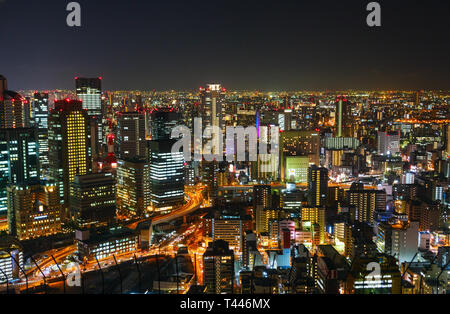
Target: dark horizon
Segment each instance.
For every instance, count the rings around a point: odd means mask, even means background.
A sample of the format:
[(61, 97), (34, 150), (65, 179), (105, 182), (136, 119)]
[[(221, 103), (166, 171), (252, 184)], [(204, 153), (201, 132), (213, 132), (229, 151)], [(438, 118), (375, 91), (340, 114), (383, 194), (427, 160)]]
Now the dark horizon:
[(66, 25), (67, 12), (64, 7), (71, 1), (49, 0), (30, 3), (24, 0), (0, 0), (0, 35), (4, 44), (0, 73), (8, 79), (9, 88), (13, 90), (34, 90), (75, 89), (74, 77), (104, 77), (104, 90), (194, 90), (208, 82), (219, 82), (229, 90), (291, 91), (358, 90), (448, 90), (450, 85), (450, 59), (448, 55), (450, 43), (447, 39), (450, 28), (449, 1), (378, 1), (382, 8), (382, 25), (379, 29), (366, 26), (366, 5), (371, 1), (287, 1), (197, 1), (190, 3), (183, 1), (94, 1), (80, 0), (82, 11), (82, 28), (71, 28)]

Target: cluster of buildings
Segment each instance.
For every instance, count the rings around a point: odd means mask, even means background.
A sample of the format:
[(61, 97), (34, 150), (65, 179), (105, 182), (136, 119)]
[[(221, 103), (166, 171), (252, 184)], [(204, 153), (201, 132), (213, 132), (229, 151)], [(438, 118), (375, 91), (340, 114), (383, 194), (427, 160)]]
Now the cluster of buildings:
[[(201, 275), (196, 279), (205, 293), (342, 293), (447, 293), (450, 280), (448, 211), (449, 207), (450, 157), (449, 94), (435, 92), (347, 92), (344, 97), (338, 93), (316, 92), (281, 93), (228, 91), (219, 84), (209, 84), (195, 92), (158, 92), (102, 91), (102, 78), (75, 78), (75, 91), (25, 92), (24, 97), (8, 90), (6, 78), (0, 76), (0, 215), (4, 220), (5, 252), (20, 251), (20, 242), (35, 241), (62, 234), (76, 242), (80, 259), (107, 258), (115, 254), (130, 253), (150, 248), (152, 241), (151, 219), (174, 212), (185, 204), (185, 188), (202, 193), (205, 200), (199, 214), (193, 221), (201, 221), (202, 236), (188, 243), (189, 251), (199, 255)], [(185, 160), (182, 151), (171, 151), (178, 138), (171, 137), (172, 129), (181, 124), (193, 130), (198, 117), (206, 125), (220, 128), (256, 126), (258, 142), (266, 141), (273, 128), (279, 129), (278, 154), (269, 155), (270, 163), (259, 155), (255, 160)], [(193, 137), (191, 149), (208, 143), (209, 138)], [(0, 262), (10, 263), (12, 257), (8, 253)], [(133, 222), (140, 222), (133, 231), (126, 227)], [(226, 149), (213, 154), (227, 155)]]

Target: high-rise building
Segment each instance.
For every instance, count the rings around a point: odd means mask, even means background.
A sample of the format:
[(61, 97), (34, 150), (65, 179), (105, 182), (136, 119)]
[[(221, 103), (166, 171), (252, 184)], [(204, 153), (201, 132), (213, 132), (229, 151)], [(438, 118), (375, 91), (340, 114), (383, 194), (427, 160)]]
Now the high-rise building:
[(400, 153), (400, 132), (378, 132), (378, 154), (386, 156), (389, 155), (394, 156)]
[(210, 204), (214, 206), (217, 199), (218, 191), (218, 181), (219, 165), (216, 160), (210, 161), (202, 160), (201, 165), (202, 182), (206, 187), (206, 197), (210, 203)]
[(336, 137), (352, 137), (352, 127), (351, 129), (352, 119), (351, 106), (345, 97), (340, 97), (337, 99), (336, 106)]
[(42, 182), (44, 183), (31, 185), (11, 185), (7, 187), (8, 201), (8, 214), (9, 234), (16, 236), (20, 240), (25, 240), (57, 234), (61, 231), (61, 207), (60, 200), (56, 185), (46, 182)]
[(76, 176), (71, 184), (70, 199), (70, 209), (72, 218), (82, 227), (97, 227), (110, 224), (115, 221), (116, 213), (116, 191), (115, 180), (111, 173), (100, 173), (96, 174), (89, 174), (80, 176)]
[(291, 130), (280, 133), (280, 155), (281, 177), (283, 181), (289, 181), (291, 176), (297, 174), (297, 178), (301, 176), (301, 169), (297, 167), (293, 167), (293, 164), (308, 164), (308, 166), (313, 164), (318, 166), (320, 163), (320, 134), (315, 131), (311, 131)]
[(48, 129), (48, 125), (49, 105), (49, 94), (47, 93), (35, 93), (34, 92), (33, 97), (34, 118), (35, 126), (39, 129)]
[(326, 202), (327, 198), (328, 182), (328, 170), (325, 168), (320, 168), (314, 165), (308, 169), (308, 202), (309, 206), (316, 207), (324, 206)]
[(120, 214), (130, 217), (135, 216), (141, 217), (151, 210), (151, 190), (150, 167), (150, 163), (144, 160), (129, 161), (120, 159), (116, 162), (118, 163), (116, 181), (118, 210)]
[(39, 148), (39, 158), (41, 170), (41, 176), (45, 176), (45, 173), (48, 168), (49, 164), (48, 155), (49, 157), (48, 136), (48, 131), (49, 101), (49, 97), (48, 93), (34, 93), (33, 97), (34, 111), (34, 116), (35, 126), (38, 130), (37, 132)]
[(315, 238), (320, 241), (320, 243), (324, 243), (325, 237), (325, 212), (325, 208), (323, 207), (304, 207), (302, 208), (301, 221), (304, 222), (308, 222), (312, 225), (310, 226), (317, 225), (319, 230), (314, 230), (314, 231), (319, 233), (319, 238)]
[(29, 101), (24, 98), (16, 92), (8, 90), (7, 80), (4, 76), (0, 75), (0, 128), (25, 128), (30, 126), (30, 122)]
[(89, 116), (102, 116), (101, 92), (102, 94), (102, 78), (83, 78), (75, 77), (76, 87), (76, 92), (78, 99), (82, 101), (83, 109), (87, 109)]
[(227, 242), (222, 240), (219, 240), (209, 243), (207, 248), (203, 256), (203, 283), (207, 288), (207, 294), (232, 294), (234, 290), (234, 254), (233, 250), (229, 249), (229, 246)]
[(256, 231), (259, 233), (268, 231), (265, 227), (264, 212), (265, 209), (270, 207), (271, 199), (271, 185), (256, 185), (253, 189), (253, 206), (255, 215), (256, 225)]
[(39, 162), (37, 132), (36, 128), (16, 128), (14, 129), (0, 129), (0, 212), (0, 216), (6, 215), (7, 207), (6, 187), (10, 184), (33, 184), (39, 182), (39, 171), (40, 169)]
[(348, 192), (348, 199), (349, 205), (354, 207), (355, 211), (353, 219), (357, 221), (363, 222), (367, 222), (373, 224), (375, 216), (375, 212), (384, 212), (386, 209), (386, 192), (379, 190), (366, 190), (358, 188), (351, 188)]
[(181, 122), (182, 116), (179, 112), (171, 108), (169, 109), (159, 109), (152, 112), (151, 117), (151, 140), (158, 140), (171, 139), (171, 134), (173, 129)]
[(102, 78), (82, 78), (76, 77), (75, 80), (76, 86), (76, 90), (77, 98), (82, 101), (83, 109), (87, 110), (88, 115), (93, 122), (91, 125), (93, 126), (92, 131), (92, 137), (95, 137), (97, 143), (98, 143), (95, 147), (94, 155), (97, 155), (98, 149), (100, 147), (104, 144), (105, 140), (104, 136), (103, 127), (102, 95)]
[(242, 221), (239, 217), (233, 218), (229, 218), (221, 217), (217, 219), (212, 219), (212, 237), (213, 241), (220, 240), (226, 241), (229, 245), (229, 247), (236, 255), (241, 256), (242, 252), (242, 242), (244, 237), (243, 230), (244, 230)]
[(49, 155), (49, 178), (57, 183), (62, 203), (68, 207), (70, 192), (70, 184), (77, 175), (84, 175), (91, 172), (91, 154), (89, 142), (89, 133), (87, 112), (82, 107), (81, 101), (67, 99), (63, 100), (55, 101), (55, 108), (50, 112), (48, 137), (50, 150)]
[(178, 205), (181, 205), (184, 201), (184, 159), (183, 152), (171, 152), (172, 147), (177, 141), (167, 139), (165, 140), (155, 140), (149, 141), (150, 169), (151, 191), (151, 204), (154, 211), (167, 211)]
[(141, 112), (120, 112), (117, 117), (117, 140), (116, 140), (118, 151), (118, 158), (127, 160), (147, 158), (146, 126), (145, 114)]
[(219, 84), (207, 84), (207, 88), (200, 88), (201, 108), (202, 117), (203, 121), (203, 126), (217, 126), (221, 127), (223, 122), (223, 115), (225, 108), (224, 104), (225, 100), (225, 89)]

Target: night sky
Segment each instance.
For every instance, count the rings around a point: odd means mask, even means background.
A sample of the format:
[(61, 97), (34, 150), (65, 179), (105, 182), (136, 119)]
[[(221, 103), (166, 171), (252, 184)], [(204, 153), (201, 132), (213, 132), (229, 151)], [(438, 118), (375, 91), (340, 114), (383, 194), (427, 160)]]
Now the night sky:
[(105, 89), (178, 90), (193, 90), (209, 82), (217, 82), (232, 90), (256, 89), (260, 90), (391, 89), (450, 89), (450, 5), (448, 0), (392, 0), (378, 1), (382, 6), (382, 28), (371, 28), (366, 25), (366, 6), (371, 0), (311, 0), (307, 1), (265, 0), (211, 0), (207, 1), (185, 0), (180, 1), (166, 0), (78, 0), (82, 8), (82, 28), (71, 28), (66, 25), (68, 0), (0, 0), (0, 73), (7, 77), (11, 90), (64, 88), (74, 89), (74, 76), (103, 76)]

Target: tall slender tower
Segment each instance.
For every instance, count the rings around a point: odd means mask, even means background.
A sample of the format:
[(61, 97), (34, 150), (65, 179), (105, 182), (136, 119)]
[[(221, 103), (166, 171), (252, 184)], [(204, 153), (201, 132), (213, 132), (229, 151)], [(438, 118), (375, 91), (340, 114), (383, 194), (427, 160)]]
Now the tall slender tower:
[(34, 93), (33, 98), (35, 126), (38, 130), (39, 155), (39, 159), (41, 168), (41, 176), (45, 177), (48, 166), (48, 153), (49, 149), (48, 144), (48, 122), (49, 106), (48, 108), (49, 100), (49, 93)]
[(336, 104), (336, 137), (347, 137), (351, 136), (351, 108), (349, 103), (345, 97), (338, 97)]
[(325, 168), (320, 168), (314, 165), (308, 168), (308, 202), (309, 206), (316, 207), (324, 206), (327, 198), (328, 178), (328, 170)]
[(67, 99), (55, 101), (55, 107), (51, 112), (49, 118), (49, 129), (48, 134), (50, 151), (49, 154), (49, 177), (57, 183), (61, 198), (62, 204), (68, 205), (70, 188), (70, 183), (74, 181), (75, 176), (87, 174), (91, 172), (91, 153), (89, 143), (89, 128), (87, 111), (83, 109), (81, 101)]
[(94, 146), (93, 150), (93, 155), (96, 156), (101, 151), (102, 145), (106, 142), (103, 134), (103, 130), (102, 101), (101, 97), (102, 91), (102, 78), (81, 78), (75, 77), (76, 85), (76, 92), (78, 100), (81, 100), (82, 102), (83, 109), (87, 109), (87, 113), (91, 120), (91, 124), (92, 132), (96, 134), (96, 141), (98, 144)]

